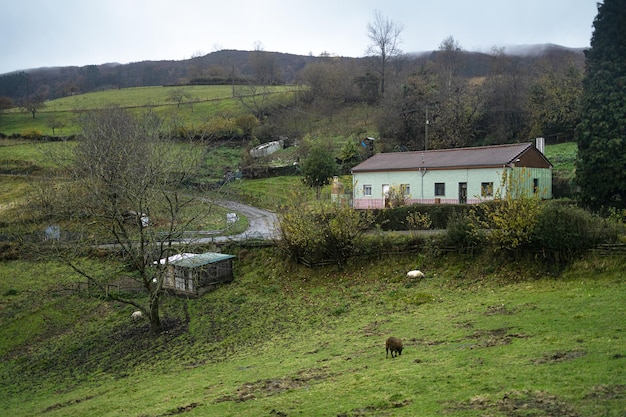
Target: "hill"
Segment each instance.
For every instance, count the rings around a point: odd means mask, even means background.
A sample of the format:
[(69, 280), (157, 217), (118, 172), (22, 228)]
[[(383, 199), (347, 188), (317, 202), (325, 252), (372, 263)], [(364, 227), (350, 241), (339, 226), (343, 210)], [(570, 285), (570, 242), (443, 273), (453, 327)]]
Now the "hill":
[[(13, 416), (163, 416), (168, 415), (279, 416), (474, 415), (619, 416), (626, 406), (623, 323), (625, 314), (622, 296), (624, 258), (586, 257), (559, 273), (528, 264), (495, 265), (491, 260), (452, 256), (433, 258), (420, 254), (388, 256), (377, 260), (362, 259), (340, 272), (333, 268), (310, 269), (284, 261), (271, 249), (229, 248), (237, 257), (234, 282), (198, 299), (168, 298), (164, 305), (169, 329), (157, 338), (149, 335), (146, 323), (131, 320), (131, 308), (78, 293), (64, 292), (75, 279), (58, 265), (18, 261), (0, 263), (1, 275), (13, 279), (0, 281), (0, 358), (0, 403), (5, 414)], [(384, 339), (392, 335), (403, 338), (405, 348), (398, 358), (385, 360)], [(408, 280), (404, 273), (418, 265), (427, 273), (423, 281)]]
[(280, 77), (273, 83), (282, 84), (290, 84), (294, 82), (297, 74), (307, 63), (316, 61), (314, 57), (272, 52), (223, 50), (199, 57), (175, 61), (147, 61), (124, 64), (111, 63), (78, 67), (39, 68), (21, 72), (11, 73), (0, 76), (0, 96), (5, 96), (17, 101), (25, 95), (27, 87), (31, 92), (46, 87), (49, 99), (102, 90), (135, 87), (158, 86), (182, 84), (231, 84), (234, 77), (240, 81), (257, 77), (255, 65), (269, 64)]
[[(125, 64), (109, 63), (79, 67), (65, 67), (39, 68), (0, 75), (0, 97), (8, 97), (15, 101), (21, 100), (26, 94), (45, 89), (48, 100), (75, 94), (110, 89), (181, 84), (231, 84), (234, 79), (241, 81), (255, 80), (264, 72), (270, 71), (272, 75), (271, 83), (292, 84), (297, 81), (298, 73), (308, 64), (325, 61), (330, 57), (317, 57), (275, 52), (255, 51), (221, 50), (206, 55), (183, 60), (147, 61)], [(534, 45), (521, 47), (511, 47), (511, 53), (529, 65), (543, 57), (574, 62), (580, 65), (584, 60), (584, 55), (580, 49), (565, 48), (557, 45)], [(477, 52), (465, 52), (468, 62), (465, 66), (467, 72), (465, 76), (484, 76), (489, 67), (489, 55)], [(404, 66), (409, 61), (418, 66), (436, 58), (437, 51), (414, 54), (407, 54), (402, 60)], [(364, 65), (372, 58), (334, 57), (332, 59)]]

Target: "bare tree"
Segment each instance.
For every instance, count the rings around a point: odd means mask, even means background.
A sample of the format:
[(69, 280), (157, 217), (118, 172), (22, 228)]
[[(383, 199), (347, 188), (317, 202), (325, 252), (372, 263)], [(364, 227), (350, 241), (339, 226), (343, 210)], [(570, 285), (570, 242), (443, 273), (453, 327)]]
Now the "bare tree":
[[(181, 104), (186, 99), (190, 100), (192, 97), (191, 93), (181, 87), (177, 87), (169, 90), (166, 96), (165, 101), (171, 101), (177, 103), (177, 108), (179, 108)], [(193, 106), (192, 109), (193, 111)]]
[[(149, 319), (152, 333), (161, 332), (161, 319), (159, 311), (162, 297), (165, 293), (163, 285), (167, 264), (159, 261), (186, 249), (180, 244), (183, 233), (198, 216), (199, 210), (193, 209), (194, 198), (185, 193), (184, 184), (196, 167), (193, 155), (181, 155), (181, 147), (168, 140), (161, 138), (159, 122), (151, 112), (137, 118), (119, 107), (105, 110), (89, 112), (82, 116), (83, 133), (72, 154), (64, 161), (57, 157), (61, 167), (63, 187), (56, 190), (58, 194), (54, 198), (40, 199), (47, 203), (39, 205), (51, 220), (71, 227), (72, 237), (54, 242), (55, 253), (79, 274), (86, 278), (92, 287), (99, 288), (109, 298), (135, 306)], [(122, 275), (138, 282), (148, 295), (147, 299), (130, 297), (105, 290), (110, 282), (116, 280)], [(107, 252), (116, 259), (110, 264), (125, 266), (121, 271), (109, 271), (105, 274), (83, 262), (87, 253), (97, 248)]]
[(395, 22), (385, 17), (380, 11), (376, 10), (374, 14), (374, 20), (368, 23), (367, 27), (368, 35), (371, 43), (367, 50), (368, 54), (377, 56), (379, 60), (381, 81), (380, 82), (381, 96), (384, 96), (385, 88), (385, 78), (388, 61), (402, 52), (399, 48), (401, 41), (401, 33), (404, 27), (399, 23)]
[(30, 112), (34, 120), (36, 117), (36, 113), (45, 106), (45, 97), (43, 93), (38, 92), (37, 94), (32, 95), (25, 98), (22, 106), (24, 110)]
[(449, 91), (452, 86), (453, 78), (457, 76), (461, 57), (462, 49), (458, 41), (451, 36), (449, 36), (439, 45), (439, 49), (436, 56), (436, 60), (439, 67), (441, 76), (445, 86)]
[(65, 122), (62, 118), (57, 112), (52, 112), (46, 121), (46, 125), (52, 129), (52, 134), (55, 135), (55, 130), (58, 129), (65, 127)]

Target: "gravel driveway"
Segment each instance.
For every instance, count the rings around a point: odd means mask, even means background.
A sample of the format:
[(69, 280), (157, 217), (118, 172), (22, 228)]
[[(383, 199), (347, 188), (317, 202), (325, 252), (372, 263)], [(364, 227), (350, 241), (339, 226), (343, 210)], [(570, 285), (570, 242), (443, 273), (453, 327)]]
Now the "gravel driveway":
[(278, 235), (276, 227), (277, 223), (277, 217), (275, 213), (266, 210), (227, 200), (220, 200), (213, 202), (220, 206), (244, 215), (248, 218), (249, 225), (247, 230), (239, 235), (227, 236), (221, 236), (208, 239), (214, 241), (244, 240), (251, 239), (271, 240), (277, 238)]

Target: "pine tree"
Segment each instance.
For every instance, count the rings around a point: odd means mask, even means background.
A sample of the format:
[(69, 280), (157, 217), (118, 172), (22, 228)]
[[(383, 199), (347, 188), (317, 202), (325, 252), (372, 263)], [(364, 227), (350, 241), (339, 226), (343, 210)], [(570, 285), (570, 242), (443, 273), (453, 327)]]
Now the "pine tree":
[(576, 166), (576, 181), (580, 189), (582, 200), (591, 205), (598, 207), (610, 204), (626, 207), (626, 31), (626, 0), (604, 0), (598, 7), (598, 13), (593, 23), (594, 29), (591, 40), (591, 48), (585, 52), (586, 60), (586, 70), (583, 87), (581, 122), (577, 128), (578, 156)]

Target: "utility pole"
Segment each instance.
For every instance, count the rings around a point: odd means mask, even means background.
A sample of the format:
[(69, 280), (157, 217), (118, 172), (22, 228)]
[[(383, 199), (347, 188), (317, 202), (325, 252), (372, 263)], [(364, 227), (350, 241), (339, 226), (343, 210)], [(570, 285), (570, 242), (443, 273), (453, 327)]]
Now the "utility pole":
[(234, 99), (235, 95), (235, 67), (233, 63), (232, 65), (231, 71), (232, 89), (232, 96)]
[(428, 150), (428, 135), (429, 115), (429, 111), (428, 106), (426, 106), (425, 117), (425, 135), (424, 146), (424, 150)]

